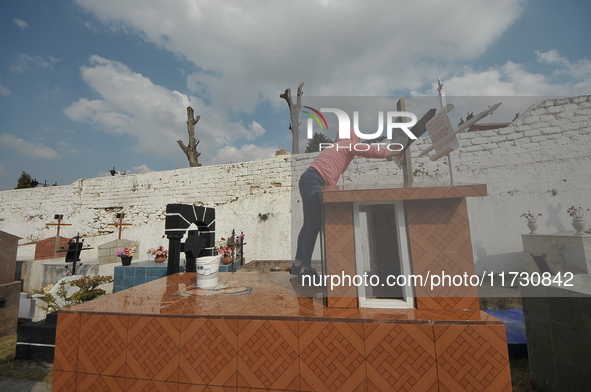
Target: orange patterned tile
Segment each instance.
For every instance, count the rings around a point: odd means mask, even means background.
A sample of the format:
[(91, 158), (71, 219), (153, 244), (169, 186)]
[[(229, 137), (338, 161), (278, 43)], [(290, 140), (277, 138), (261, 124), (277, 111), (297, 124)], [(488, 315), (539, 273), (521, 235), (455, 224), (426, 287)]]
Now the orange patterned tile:
[(415, 309), (396, 309), (374, 308), (359, 308), (360, 317), (365, 320), (374, 320), (381, 323), (394, 322), (411, 322), (421, 320), (423, 320), (423, 313)]
[(359, 190), (355, 192), (355, 201), (374, 201), (393, 200), (396, 192), (395, 190), (387, 189), (378, 189), (374, 190)]
[[(471, 252), (461, 252), (415, 252), (412, 256), (413, 273), (422, 276), (425, 284), (415, 286), (415, 294), (417, 298), (417, 308), (422, 309), (479, 309), (477, 287), (471, 285), (467, 277), (464, 281), (464, 274), (469, 277), (474, 274), (473, 256)], [(433, 282), (434, 288), (430, 289)]]
[(340, 275), (344, 273), (350, 276), (354, 276), (356, 272), (354, 246), (352, 251), (334, 251), (327, 254), (326, 261), (326, 273), (330, 275)]
[(324, 203), (345, 202), (351, 202), (355, 200), (355, 196), (353, 192), (341, 191), (339, 192), (323, 192), (322, 195)]
[(130, 316), (128, 325), (128, 340), (126, 354), (126, 377), (161, 381), (178, 382), (179, 372), (180, 319), (164, 317), (140, 317)]
[(479, 301), (478, 297), (416, 297), (417, 305), (417, 309), (421, 310), (438, 309), (469, 309), (471, 310), (480, 309)]
[(511, 378), (509, 366), (505, 328), (501, 325), (473, 325), (469, 326), (447, 325), (435, 325), (434, 330), (440, 391), (480, 391), (484, 392), (511, 391)]
[(324, 229), (325, 235), (325, 244), (327, 253), (335, 251), (343, 251), (354, 252), (354, 243), (353, 220), (352, 203), (331, 203), (325, 205), (325, 225)]
[(334, 319), (349, 320), (361, 320), (360, 308), (356, 307), (335, 307), (331, 308), (327, 308), (325, 314), (326, 317), (332, 320)]
[(298, 390), (298, 376), (299, 372), (298, 361), (298, 322), (294, 321), (262, 320), (238, 320), (238, 327), (239, 331), (238, 338), (238, 387), (244, 387), (266, 389)]
[(280, 317), (297, 317), (299, 311), (296, 297), (285, 295), (271, 295), (257, 294), (249, 296), (250, 301), (238, 315)]
[[(474, 265), (472, 252), (464, 251), (440, 252), (413, 252), (412, 257), (412, 263), (413, 273), (424, 275), (428, 272), (432, 275), (436, 274), (440, 276), (446, 275), (463, 275), (465, 271), (470, 275), (474, 275)], [(445, 278), (446, 286), (450, 286), (450, 279)], [(451, 283), (454, 284), (453, 277)], [(462, 278), (462, 285), (464, 283)]]
[(487, 187), (485, 184), (479, 184), (477, 185), (472, 185), (454, 186), (455, 190), (456, 189), (461, 193), (462, 197), (471, 197), (488, 196)]
[[(342, 276), (342, 274), (350, 276), (354, 276), (356, 272), (355, 263), (355, 256), (353, 252), (333, 252), (327, 255), (327, 265), (326, 270), (328, 275), (335, 275)], [(326, 294), (328, 298), (349, 298), (344, 301), (347, 302), (351, 302), (353, 297), (355, 300), (355, 308), (357, 305), (357, 287), (352, 284), (345, 284), (345, 282), (331, 288), (332, 285), (328, 282), (326, 290)], [(342, 304), (343, 300), (338, 300), (336, 301)]]
[(80, 314), (61, 312), (58, 315), (58, 320), (56, 334), (54, 361), (54, 370), (73, 371), (77, 370), (78, 355), (80, 324)]
[(419, 192), (418, 188), (397, 188), (395, 189), (386, 189), (364, 190), (358, 190), (354, 192), (355, 201), (387, 201), (396, 200), (419, 199)]
[(334, 323), (320, 322), (299, 322), (300, 374), (300, 390), (305, 391), (366, 391), (366, 369), (364, 363), (365, 352), (363, 334), (363, 323), (346, 323), (338, 322)]
[(478, 324), (482, 325), (486, 324), (497, 325), (504, 325), (501, 321), (480, 310), (420, 310), (421, 318), (425, 320), (449, 322), (455, 322), (459, 324), (458, 322), (466, 321), (475, 325)]
[(236, 386), (237, 358), (237, 320), (227, 319), (208, 319), (202, 318), (196, 319), (182, 319), (181, 324), (180, 359), (180, 383), (220, 386)]
[(358, 308), (359, 306), (357, 297), (347, 296), (348, 297), (342, 296), (331, 296), (327, 297), (326, 306), (330, 308)]
[[(179, 383), (179, 392), (236, 392), (240, 390), (235, 387), (209, 386), (194, 384), (187, 384)], [(249, 388), (244, 390), (250, 390)]]
[(179, 392), (179, 384), (175, 382), (167, 382), (150, 380), (138, 379), (127, 378), (125, 381), (125, 390), (128, 391), (156, 392)]
[(121, 392), (125, 391), (125, 378), (119, 377), (104, 376), (100, 375), (92, 374), (78, 373), (77, 384), (77, 391), (80, 392), (92, 391), (93, 392)]
[(367, 374), (368, 391), (375, 391), (393, 390), (398, 391), (428, 391), (437, 390), (437, 375), (433, 326), (427, 325), (397, 324), (369, 324), (364, 324)]
[(420, 200), (405, 202), (407, 216), (409, 240), (411, 253), (419, 252), (446, 251), (472, 251), (470, 235), (470, 231), (465, 199), (439, 199), (435, 200)]
[(79, 348), (78, 371), (84, 373), (99, 374), (109, 376), (114, 376), (125, 377), (125, 372), (127, 333), (127, 317), (95, 314), (82, 314), (80, 320), (80, 343)]
[(420, 199), (436, 199), (455, 198), (459, 198), (463, 197), (463, 192), (459, 187), (448, 186), (442, 187), (420, 188), (419, 191), (419, 195)]
[(400, 200), (415, 199), (419, 198), (419, 189), (417, 188), (398, 188), (400, 189), (395, 189), (393, 195), (394, 199), (390, 199), (393, 200)]
[(52, 392), (76, 392), (76, 387), (77, 373), (73, 372), (64, 371), (58, 370), (54, 370), (52, 378)]

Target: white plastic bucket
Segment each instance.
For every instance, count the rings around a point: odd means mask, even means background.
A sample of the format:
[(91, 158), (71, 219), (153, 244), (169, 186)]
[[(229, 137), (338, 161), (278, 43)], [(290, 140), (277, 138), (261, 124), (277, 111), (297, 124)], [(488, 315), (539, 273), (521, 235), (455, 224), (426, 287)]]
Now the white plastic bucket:
[(215, 287), (218, 283), (219, 267), (221, 258), (221, 254), (216, 256), (201, 257), (196, 259), (197, 281), (197, 288), (202, 288), (202, 289)]

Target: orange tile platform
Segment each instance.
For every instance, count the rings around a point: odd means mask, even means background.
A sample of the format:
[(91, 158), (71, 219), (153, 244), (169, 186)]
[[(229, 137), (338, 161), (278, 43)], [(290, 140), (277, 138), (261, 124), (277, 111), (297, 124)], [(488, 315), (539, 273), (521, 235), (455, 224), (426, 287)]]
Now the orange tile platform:
[(481, 311), (347, 308), (329, 308), (323, 305), (322, 296), (304, 292), (299, 284), (291, 282), (287, 273), (271, 273), (220, 273), (220, 281), (231, 287), (247, 287), (253, 290), (247, 295), (205, 295), (208, 291), (193, 289), (196, 274), (177, 274), (107, 296), (60, 312), (58, 318), (53, 381), (53, 391), (262, 391), (511, 391), (505, 328), (501, 322)]

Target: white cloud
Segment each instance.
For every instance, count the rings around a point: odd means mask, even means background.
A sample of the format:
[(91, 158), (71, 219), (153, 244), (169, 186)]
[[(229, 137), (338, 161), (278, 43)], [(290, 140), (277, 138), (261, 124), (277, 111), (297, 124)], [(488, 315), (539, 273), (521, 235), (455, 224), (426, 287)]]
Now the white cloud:
[[(552, 67), (550, 74), (534, 73), (528, 71), (524, 65), (514, 63), (510, 61), (499, 67), (492, 67), (483, 71), (476, 71), (470, 67), (464, 67), (453, 76), (443, 81), (446, 95), (464, 96), (566, 96), (590, 94), (591, 88), (591, 60), (583, 59), (573, 62), (562, 56), (555, 49), (544, 53), (536, 52), (538, 62)], [(435, 83), (431, 86), (430, 91), (435, 91), (436, 87)], [(413, 91), (414, 95), (419, 95), (418, 91)]]
[(16, 56), (12, 61), (11, 65), (9, 68), (10, 72), (17, 73), (23, 73), (30, 70), (32, 65), (42, 67), (48, 68), (52, 68), (59, 63), (59, 60), (49, 55), (47, 60), (40, 56), (32, 56), (27, 54), (21, 53)]
[(0, 95), (3, 95), (8, 96), (12, 94), (10, 90), (5, 86), (0, 83)]
[(11, 134), (0, 134), (0, 146), (15, 150), (17, 153), (34, 158), (43, 159), (59, 159), (63, 157), (55, 151), (53, 149), (42, 144), (21, 139)]
[(147, 78), (131, 70), (124, 64), (97, 56), (92, 56), (89, 61), (90, 65), (81, 68), (82, 79), (100, 95), (100, 99), (90, 100), (82, 98), (63, 110), (71, 120), (91, 122), (108, 132), (135, 135), (138, 141), (137, 151), (144, 153), (171, 159), (179, 163), (186, 163), (186, 157), (177, 144), (177, 140), (182, 140), (186, 145), (188, 141), (186, 124), (187, 118), (186, 107), (191, 105), (201, 118), (195, 128), (196, 138), (200, 140), (198, 151), (211, 150), (241, 138), (250, 139), (264, 133), (264, 128), (254, 121), (248, 129), (237, 123), (230, 122), (225, 113), (210, 107), (201, 100), (154, 84)]
[(223, 146), (211, 160), (210, 164), (232, 163), (268, 159), (274, 157), (277, 148), (262, 148), (251, 144), (247, 144), (240, 147), (239, 149), (234, 146)]
[(18, 19), (14, 19), (13, 21), (21, 30), (25, 30), (23, 29), (30, 27), (29, 23), (28, 23), (25, 21)]
[[(116, 170), (116, 175), (139, 174), (150, 172), (154, 171), (145, 164), (141, 165), (132, 167), (131, 169), (123, 170), (122, 171)], [(99, 172), (98, 177), (101, 177), (112, 176), (111, 172), (109, 171)]]
[(76, 148), (72, 147), (70, 143), (63, 141), (58, 143), (60, 144), (59, 145), (63, 152), (64, 151), (66, 154), (71, 155), (78, 155), (80, 152), (80, 150)]
[(253, 135), (257, 137), (260, 136), (264, 135), (266, 131), (265, 130), (263, 126), (259, 123), (253, 120), (249, 127), (253, 133)]
[(127, 172), (127, 174), (140, 174), (149, 172), (153, 171), (145, 164), (143, 164), (139, 166), (135, 166), (125, 172)]
[(239, 0), (200, 2), (179, 0), (167, 2), (147, 2), (138, 0), (106, 0), (99, 2), (88, 0), (75, 0), (85, 9), (110, 28), (130, 33), (137, 33), (144, 39), (190, 60), (203, 71), (188, 75), (187, 82), (193, 92), (207, 98), (215, 108), (230, 107), (237, 111), (251, 112), (260, 100), (268, 100), (278, 107), (286, 104), (277, 97), (288, 86), (294, 91), (302, 80), (306, 82), (305, 95), (375, 95), (398, 89), (420, 89), (425, 82), (452, 73), (456, 63), (476, 59), (522, 14), (524, 0), (490, 1), (456, 0), (450, 10), (450, 3), (434, 0), (411, 2), (404, 0), (377, 0), (370, 3), (350, 0), (335, 2), (304, 0), (296, 2), (246, 2)]
[(557, 50), (551, 50), (544, 53), (535, 50), (537, 56), (538, 62), (547, 64), (556, 67), (554, 75), (558, 76), (565, 75), (569, 77), (582, 80), (591, 78), (591, 60), (587, 59), (580, 59), (573, 63), (569, 60), (561, 55)]

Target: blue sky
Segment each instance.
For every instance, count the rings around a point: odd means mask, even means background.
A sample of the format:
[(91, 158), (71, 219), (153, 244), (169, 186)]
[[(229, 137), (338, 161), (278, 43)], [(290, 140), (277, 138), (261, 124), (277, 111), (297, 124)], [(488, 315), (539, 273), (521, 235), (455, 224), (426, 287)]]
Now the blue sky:
[[(287, 104), (278, 97), (288, 86), (294, 94), (300, 81), (305, 81), (304, 96), (434, 95), (437, 77), (443, 80), (447, 97), (471, 95), (488, 96), (567, 96), (591, 94), (591, 25), (588, 21), (591, 5), (588, 1), (520, 0), (425, 0), (410, 2), (403, 0), (376, 0), (369, 2), (338, 0), (283, 2), (279, 1), (117, 0), (5, 0), (0, 3), (0, 190), (13, 189), (22, 170), (43, 183), (65, 185), (79, 179), (106, 175), (111, 168), (129, 173), (188, 167), (187, 160), (175, 141), (186, 141), (186, 105), (191, 105), (202, 118), (196, 127), (202, 165), (270, 158), (279, 147), (291, 150)], [(509, 121), (513, 118), (494, 118), (499, 121)]]

